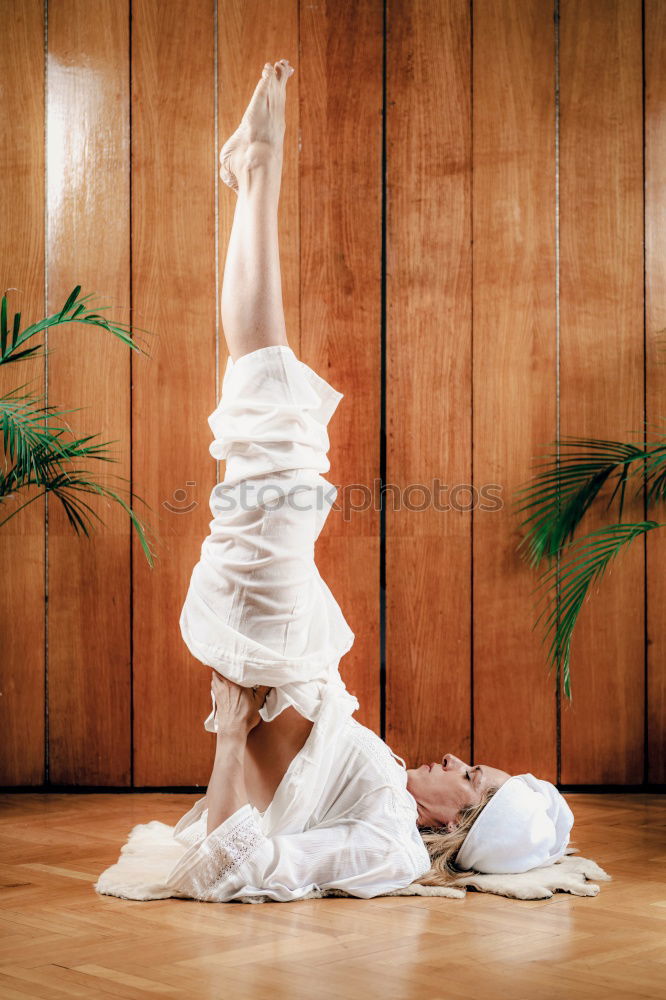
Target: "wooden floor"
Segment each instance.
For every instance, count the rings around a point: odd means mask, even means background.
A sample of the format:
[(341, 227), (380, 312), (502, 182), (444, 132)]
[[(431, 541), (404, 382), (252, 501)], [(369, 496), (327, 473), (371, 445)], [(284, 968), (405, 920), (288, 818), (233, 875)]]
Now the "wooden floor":
[(518, 901), (473, 892), (461, 901), (443, 898), (387, 897), (367, 901), (342, 898), (265, 905), (208, 904), (185, 900), (138, 902), (100, 896), (91, 888), (100, 870), (114, 862), (131, 826), (154, 818), (173, 824), (193, 802), (193, 796), (165, 794), (15, 794), (0, 795), (0, 998), (126, 997), (249, 998), (342, 998), (346, 1000), (467, 998), (521, 1000), (666, 997), (666, 796), (567, 794), (576, 815), (575, 845), (614, 876), (595, 899), (558, 894), (549, 901)]

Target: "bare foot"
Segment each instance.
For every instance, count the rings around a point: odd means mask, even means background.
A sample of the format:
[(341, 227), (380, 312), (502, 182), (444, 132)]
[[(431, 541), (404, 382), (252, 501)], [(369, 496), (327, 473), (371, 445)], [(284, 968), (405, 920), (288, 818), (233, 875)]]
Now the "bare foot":
[(286, 59), (281, 59), (273, 65), (266, 63), (260, 80), (236, 130), (223, 146), (220, 153), (220, 176), (225, 183), (238, 193), (239, 187), (238, 179), (247, 169), (274, 161), (281, 166), (285, 120), (285, 105), (286, 83), (294, 70)]

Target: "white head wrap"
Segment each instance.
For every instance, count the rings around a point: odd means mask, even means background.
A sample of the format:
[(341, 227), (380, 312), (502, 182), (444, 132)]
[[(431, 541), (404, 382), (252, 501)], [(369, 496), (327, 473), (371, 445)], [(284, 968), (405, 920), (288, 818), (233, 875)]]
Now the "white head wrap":
[(562, 857), (569, 842), (569, 836), (574, 820), (573, 814), (566, 801), (553, 784), (527, 773), (510, 777), (498, 789), (472, 825), (456, 858), (456, 865), (461, 869), (496, 874), (524, 872), (537, 867), (550, 864)]

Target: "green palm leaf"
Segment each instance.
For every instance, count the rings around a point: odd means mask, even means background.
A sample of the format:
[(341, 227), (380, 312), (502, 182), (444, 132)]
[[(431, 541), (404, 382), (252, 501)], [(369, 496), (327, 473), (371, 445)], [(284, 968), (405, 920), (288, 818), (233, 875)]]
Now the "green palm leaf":
[(29, 384), (25, 383), (0, 398), (0, 430), (2, 434), (5, 462), (4, 474), (7, 475), (7, 461), (14, 463), (13, 473), (17, 478), (23, 476), (23, 471), (31, 468), (35, 452), (43, 449), (68, 459), (73, 454), (72, 442), (64, 442), (60, 439), (68, 428), (54, 426), (53, 419), (82, 408), (75, 408), (57, 411), (54, 406), (40, 404), (44, 396), (19, 395), (20, 390)]
[(555, 558), (573, 537), (584, 516), (606, 486), (613, 487), (606, 510), (617, 500), (617, 519), (621, 520), (629, 484), (632, 479), (636, 487), (635, 496), (646, 490), (646, 467), (649, 472), (650, 490), (648, 496), (651, 501), (661, 498), (666, 490), (666, 440), (636, 444), (576, 437), (564, 437), (559, 444), (560, 453), (551, 452), (548, 461), (534, 467), (539, 470), (530, 482), (516, 490), (517, 512), (530, 512), (520, 525), (526, 532), (518, 547), (525, 550), (530, 564), (535, 568), (545, 558)]
[(13, 320), (11, 339), (7, 319), (7, 297), (3, 296), (0, 311), (0, 364), (24, 360), (28, 357), (45, 356), (47, 351), (37, 354), (41, 345), (21, 349), (26, 342), (36, 335), (56, 326), (74, 322), (104, 328), (133, 350), (148, 355), (138, 344), (134, 335), (136, 331), (150, 333), (138, 326), (111, 322), (100, 313), (109, 306), (97, 306), (95, 312), (84, 303), (91, 298), (91, 294), (78, 298), (82, 286), (77, 285), (70, 294), (61, 310), (28, 327), (20, 333), (20, 313), (16, 313)]
[[(561, 663), (565, 692), (570, 698), (570, 646), (574, 628), (583, 603), (593, 582), (600, 579), (609, 561), (636, 537), (659, 525), (651, 520), (630, 525), (621, 521), (629, 488), (635, 487), (634, 496), (644, 495), (648, 505), (666, 499), (666, 439), (663, 435), (665, 427), (656, 425), (662, 436), (652, 441), (643, 440), (633, 443), (570, 436), (549, 445), (553, 450), (545, 455), (546, 461), (536, 465), (534, 478), (515, 492), (516, 511), (525, 515), (519, 526), (525, 531), (517, 549), (534, 569), (547, 559), (549, 567), (540, 578), (550, 592), (547, 597), (551, 611), (546, 621), (546, 637), (552, 636), (547, 658), (550, 664)], [(600, 499), (604, 489), (608, 492), (607, 511), (614, 505), (617, 524), (597, 529), (574, 542), (574, 537), (590, 507)], [(561, 566), (562, 555), (567, 551), (573, 553), (573, 558)]]
[(609, 563), (637, 538), (656, 528), (664, 526), (654, 521), (624, 523), (601, 527), (576, 540), (569, 548), (570, 558), (559, 566), (555, 564), (540, 575), (537, 590), (545, 586), (548, 591), (545, 596), (546, 606), (535, 622), (534, 628), (545, 618), (546, 633), (543, 642), (552, 636), (547, 658), (551, 668), (557, 663), (561, 664), (565, 695), (571, 699), (570, 668), (570, 649), (574, 628), (583, 604), (592, 584), (601, 580)]
[[(129, 516), (150, 566), (154, 565), (153, 553), (148, 542), (146, 526), (118, 490), (128, 493), (130, 501), (145, 501), (123, 487), (114, 488), (93, 480), (90, 474), (75, 465), (82, 460), (117, 461), (107, 447), (114, 442), (95, 440), (99, 434), (76, 438), (62, 416), (82, 408), (59, 410), (43, 403), (44, 397), (21, 393), (28, 383), (0, 397), (0, 427), (3, 443), (3, 462), (0, 471), (0, 502), (26, 488), (37, 487), (38, 491), (0, 522), (0, 527), (41, 496), (52, 494), (62, 506), (69, 522), (76, 532), (87, 535), (94, 527), (93, 518), (103, 523), (101, 518), (84, 498), (85, 494), (96, 494), (121, 505)], [(78, 297), (82, 286), (76, 285), (60, 311), (20, 331), (21, 313), (16, 313), (9, 329), (6, 294), (0, 306), (0, 364), (8, 363), (48, 354), (40, 345), (25, 346), (27, 341), (50, 328), (66, 323), (77, 322), (105, 329), (132, 349), (144, 353), (135, 340), (134, 333), (138, 328), (112, 322), (85, 304), (91, 296)], [(114, 477), (120, 482), (127, 482), (123, 477)]]
[(647, 503), (651, 504), (666, 501), (666, 442), (662, 440), (650, 446), (646, 456), (645, 469), (645, 482)]
[[(15, 490), (8, 489), (4, 495), (12, 495), (17, 489), (35, 485), (42, 490), (23, 503), (0, 522), (0, 528), (27, 506), (44, 495), (51, 494), (59, 501), (64, 510), (70, 524), (78, 534), (89, 536), (94, 527), (93, 518), (101, 523), (105, 523), (99, 515), (83, 498), (82, 494), (96, 494), (120, 504), (128, 515), (136, 531), (142, 548), (150, 567), (154, 567), (154, 554), (150, 547), (147, 527), (119, 492), (101, 483), (93, 481), (87, 472), (79, 469), (65, 470), (58, 467), (59, 463), (50, 452), (36, 454), (33, 461), (34, 473), (19, 482), (14, 482)], [(88, 449), (85, 456), (111, 460), (103, 455), (96, 455)], [(131, 498), (145, 504), (141, 497), (125, 489)], [(121, 482), (128, 482), (124, 477), (114, 477)]]
[(63, 436), (71, 433), (68, 426), (53, 425), (53, 420), (81, 408), (57, 410), (52, 406), (41, 406), (41, 398), (18, 394), (21, 387), (0, 398), (0, 428), (2, 432), (5, 457), (4, 469), (0, 471), (0, 497), (14, 491), (22, 485), (50, 480), (53, 468), (63, 469), (63, 463), (82, 458), (94, 458), (106, 461), (116, 461), (106, 447), (114, 441), (88, 443), (99, 435), (68, 439)]

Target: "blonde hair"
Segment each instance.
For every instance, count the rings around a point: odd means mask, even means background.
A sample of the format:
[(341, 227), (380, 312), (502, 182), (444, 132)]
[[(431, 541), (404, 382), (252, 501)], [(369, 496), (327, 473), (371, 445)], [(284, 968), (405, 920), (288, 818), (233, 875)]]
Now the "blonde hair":
[(458, 815), (457, 827), (451, 832), (441, 828), (420, 828), (421, 835), (430, 857), (431, 863), (431, 870), (414, 881), (419, 884), (438, 886), (454, 885), (459, 879), (469, 876), (471, 872), (458, 868), (455, 863), (457, 855), (472, 825), (498, 789), (494, 787), (486, 790), (478, 804), (463, 808)]

